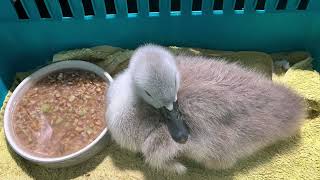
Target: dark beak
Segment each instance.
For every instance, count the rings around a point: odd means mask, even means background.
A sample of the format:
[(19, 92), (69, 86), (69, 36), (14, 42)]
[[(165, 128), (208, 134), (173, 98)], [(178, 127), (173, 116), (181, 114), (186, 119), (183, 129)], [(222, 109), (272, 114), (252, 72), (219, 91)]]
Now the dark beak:
[(173, 109), (170, 111), (166, 108), (164, 107), (160, 109), (161, 114), (163, 115), (166, 120), (166, 123), (170, 134), (174, 141), (175, 141), (178, 143), (182, 144), (186, 143), (188, 139), (189, 133), (188, 127), (185, 122), (182, 118), (181, 114), (178, 108), (178, 104), (176, 101), (173, 105)]

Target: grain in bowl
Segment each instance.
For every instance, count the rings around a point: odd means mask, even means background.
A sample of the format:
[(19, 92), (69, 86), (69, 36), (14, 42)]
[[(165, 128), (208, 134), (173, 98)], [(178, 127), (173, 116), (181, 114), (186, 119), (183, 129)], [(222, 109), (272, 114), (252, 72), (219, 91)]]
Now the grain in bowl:
[(76, 152), (84, 147), (94, 140), (102, 131), (106, 126), (104, 117), (106, 105), (105, 92), (107, 88), (106, 82), (100, 77), (91, 72), (80, 70), (75, 70), (69, 69), (51, 73), (42, 79), (29, 89), (16, 105), (13, 116), (13, 128), (17, 142), (28, 151), (44, 157), (55, 157), (64, 156)]
[(15, 151), (23, 157), (36, 163), (50, 167), (63, 167), (79, 163), (87, 159), (100, 150), (109, 138), (106, 138), (106, 121), (105, 117), (107, 100), (106, 93), (108, 89), (108, 85), (112, 80), (111, 76), (100, 68), (93, 64), (81, 61), (69, 61), (52, 64), (34, 73), (20, 84), (14, 92), (8, 103), (5, 114), (5, 133), (8, 141)]

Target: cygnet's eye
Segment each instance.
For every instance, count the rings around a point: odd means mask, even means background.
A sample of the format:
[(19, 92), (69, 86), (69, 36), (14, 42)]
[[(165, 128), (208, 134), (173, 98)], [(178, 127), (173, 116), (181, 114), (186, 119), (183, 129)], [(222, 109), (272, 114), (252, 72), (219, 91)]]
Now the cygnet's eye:
[(148, 93), (145, 89), (145, 93), (149, 96), (152, 97), (149, 92)]

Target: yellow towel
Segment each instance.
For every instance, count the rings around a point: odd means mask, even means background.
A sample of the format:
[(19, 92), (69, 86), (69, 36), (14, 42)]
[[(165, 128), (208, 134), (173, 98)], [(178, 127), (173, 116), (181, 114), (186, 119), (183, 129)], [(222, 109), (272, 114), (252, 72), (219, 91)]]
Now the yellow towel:
[[(134, 51), (108, 46), (97, 46), (97, 47), (72, 50), (59, 52), (53, 56), (53, 61), (72, 60), (84, 60), (92, 62), (104, 68), (108, 72), (113, 75), (124, 69), (128, 65), (128, 61)], [(242, 65), (246, 67), (257, 71), (265, 75), (266, 77), (271, 78), (272, 76), (272, 60), (271, 56), (267, 54), (262, 52), (244, 51), (240, 52), (224, 51), (219, 51), (206, 49), (190, 48), (185, 48), (170, 46), (169, 50), (176, 54), (196, 55), (200, 56), (213, 57), (220, 57), (230, 62), (237, 62)]]
[[(119, 148), (113, 141), (100, 153), (89, 160), (79, 165), (72, 167), (60, 169), (49, 169), (35, 165), (19, 157), (10, 149), (5, 140), (2, 126), (4, 109), (6, 103), (12, 92), (9, 92), (4, 105), (1, 109), (0, 114), (0, 179), (113, 179), (147, 179), (147, 180), (160, 179), (248, 179), (320, 179), (320, 117), (317, 113), (313, 116), (307, 119), (301, 131), (298, 135), (264, 149), (252, 156), (239, 162), (232, 170), (218, 171), (206, 170), (199, 165), (192, 161), (182, 159), (183, 163), (189, 168), (187, 174), (180, 176), (172, 175), (154, 171), (143, 163), (143, 159), (140, 154), (135, 154)], [(106, 46), (101, 46), (93, 48), (62, 52), (54, 56), (53, 61), (75, 59), (87, 60), (96, 63), (113, 74), (117, 73), (127, 66), (132, 51)], [(317, 72), (310, 70), (310, 61), (305, 61), (298, 65), (293, 67), (282, 76), (273, 76), (277, 82), (284, 83), (291, 87), (297, 91), (308, 100), (309, 99), (317, 101), (320, 96), (317, 94), (320, 76)], [(186, 48), (182, 51), (190, 51), (205, 56), (237, 56), (235, 60), (246, 61), (242, 58), (249, 56), (244, 52), (229, 52)], [(17, 74), (17, 81), (13, 84), (13, 88), (30, 73)], [(267, 61), (271, 60), (265, 53), (251, 52), (247, 54), (257, 54), (261, 57), (266, 57)], [(269, 69), (263, 72), (270, 72), (270, 66), (262, 65)], [(257, 60), (255, 63), (262, 62)]]

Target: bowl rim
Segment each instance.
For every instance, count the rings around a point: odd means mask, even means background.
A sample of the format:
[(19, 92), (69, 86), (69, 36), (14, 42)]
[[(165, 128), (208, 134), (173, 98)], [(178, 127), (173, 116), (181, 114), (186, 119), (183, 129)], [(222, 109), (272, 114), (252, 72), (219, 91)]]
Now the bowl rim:
[(93, 141), (87, 145), (83, 148), (71, 154), (65, 156), (57, 157), (39, 157), (28, 152), (19, 147), (18, 143), (14, 139), (10, 121), (11, 121), (11, 108), (15, 103), (16, 97), (25, 86), (33, 81), (37, 81), (43, 77), (48, 74), (59, 70), (68, 69), (79, 69), (92, 72), (96, 74), (105, 80), (109, 85), (113, 80), (109, 73), (105, 72), (102, 68), (92, 63), (80, 60), (68, 60), (64, 61), (53, 62), (53, 63), (43, 67), (33, 73), (23, 80), (16, 88), (9, 99), (8, 103), (7, 103), (4, 115), (4, 130), (7, 141), (15, 152), (26, 159), (34, 162), (45, 163), (53, 163), (62, 162), (80, 156), (88, 151), (94, 146), (106, 135), (107, 131), (107, 127), (103, 129), (99, 136)]

